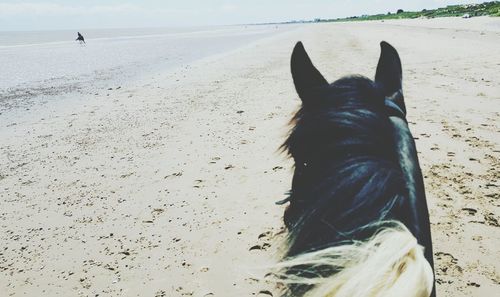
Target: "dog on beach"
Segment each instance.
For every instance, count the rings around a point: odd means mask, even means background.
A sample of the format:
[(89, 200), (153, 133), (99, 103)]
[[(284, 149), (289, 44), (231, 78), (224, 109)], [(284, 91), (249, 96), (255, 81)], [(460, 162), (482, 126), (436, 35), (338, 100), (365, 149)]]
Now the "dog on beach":
[(294, 85), (303, 104), (292, 120), (293, 127), (283, 147), (294, 160), (295, 166), (290, 195), (286, 200), (289, 204), (283, 217), (289, 233), (285, 256), (272, 272), (277, 281), (285, 285), (283, 296), (346, 297), (422, 297), (435, 296), (432, 247), (429, 218), (423, 180), (414, 141), (406, 120), (406, 110), (402, 88), (402, 67), (398, 53), (390, 44), (383, 42), (374, 80), (361, 76), (347, 76), (329, 84), (312, 63), (301, 42), (294, 47), (291, 59), (291, 69)]

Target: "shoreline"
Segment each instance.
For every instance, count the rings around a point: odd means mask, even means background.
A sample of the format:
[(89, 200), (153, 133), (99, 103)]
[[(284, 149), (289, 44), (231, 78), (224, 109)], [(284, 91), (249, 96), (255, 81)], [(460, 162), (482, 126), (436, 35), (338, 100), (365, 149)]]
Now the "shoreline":
[(229, 51), (270, 36), (291, 30), (294, 28), (271, 28), (249, 29), (242, 27), (236, 27), (229, 30), (174, 32), (162, 35), (142, 35), (131, 38), (117, 37), (102, 39), (90, 39), (84, 47), (72, 41), (61, 43), (46, 43), (31, 45), (0, 47), (0, 64), (4, 64), (4, 70), (0, 77), (0, 108), (2, 112), (12, 107), (25, 105), (22, 101), (35, 101), (40, 97), (49, 101), (51, 98), (64, 96), (71, 93), (89, 96), (103, 92), (118, 85), (128, 85), (136, 81), (185, 67), (198, 60)]

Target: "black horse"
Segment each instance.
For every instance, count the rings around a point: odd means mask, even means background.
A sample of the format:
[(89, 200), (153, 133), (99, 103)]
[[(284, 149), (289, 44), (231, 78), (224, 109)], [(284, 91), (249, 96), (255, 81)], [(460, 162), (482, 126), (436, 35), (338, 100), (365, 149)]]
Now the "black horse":
[(362, 76), (348, 76), (329, 84), (312, 63), (300, 41), (294, 48), (291, 60), (291, 70), (296, 90), (302, 101), (302, 106), (292, 120), (293, 128), (283, 147), (295, 160), (295, 168), (288, 205), (283, 218), (290, 234), (286, 255), (275, 272), (280, 282), (287, 284), (284, 296), (339, 296), (422, 297), (435, 296), (433, 272), (433, 258), (429, 218), (422, 177), (414, 141), (406, 121), (406, 111), (402, 89), (402, 68), (398, 52), (386, 42), (381, 42), (381, 53), (374, 81)]

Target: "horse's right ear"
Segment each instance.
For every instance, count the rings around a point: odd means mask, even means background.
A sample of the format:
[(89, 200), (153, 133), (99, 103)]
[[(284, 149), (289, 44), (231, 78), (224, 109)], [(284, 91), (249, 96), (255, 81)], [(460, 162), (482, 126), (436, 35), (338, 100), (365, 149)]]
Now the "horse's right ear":
[(328, 83), (318, 70), (315, 68), (306, 52), (304, 47), (300, 41), (295, 46), (291, 58), (291, 70), (294, 83), (297, 92), (299, 96), (303, 102), (307, 100), (313, 90), (319, 87), (323, 86), (328, 85)]
[(401, 61), (398, 53), (395, 48), (385, 41), (380, 42), (381, 52), (376, 71), (375, 80), (376, 83), (381, 86), (385, 97), (390, 99), (399, 106), (399, 107), (405, 114), (406, 110), (402, 88), (402, 70)]
[(376, 71), (375, 80), (378, 84), (382, 86), (385, 94), (384, 95), (389, 97), (398, 92), (402, 92), (402, 68), (400, 59), (398, 53), (395, 48), (388, 43), (383, 40), (380, 44), (381, 48), (381, 52), (379, 60)]

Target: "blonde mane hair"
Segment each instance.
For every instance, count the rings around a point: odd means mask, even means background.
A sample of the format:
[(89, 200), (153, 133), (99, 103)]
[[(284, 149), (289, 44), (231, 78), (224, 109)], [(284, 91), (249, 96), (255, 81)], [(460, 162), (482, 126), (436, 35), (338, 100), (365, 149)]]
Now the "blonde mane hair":
[[(429, 297), (433, 287), (433, 272), (431, 266), (424, 256), (423, 247), (418, 244), (416, 239), (402, 223), (394, 221), (382, 223), (386, 226), (366, 241), (356, 241), (349, 244), (335, 246), (287, 258), (276, 265), (273, 274), (278, 282), (290, 285), (304, 285), (312, 287), (302, 296), (307, 297)], [(325, 271), (325, 269), (338, 272), (327, 276), (315, 275), (311, 276), (311, 271)], [(293, 270), (307, 273), (308, 277), (302, 277), (294, 273), (289, 272)]]

